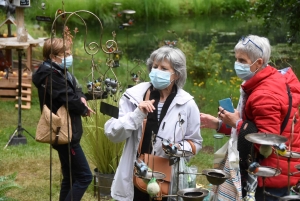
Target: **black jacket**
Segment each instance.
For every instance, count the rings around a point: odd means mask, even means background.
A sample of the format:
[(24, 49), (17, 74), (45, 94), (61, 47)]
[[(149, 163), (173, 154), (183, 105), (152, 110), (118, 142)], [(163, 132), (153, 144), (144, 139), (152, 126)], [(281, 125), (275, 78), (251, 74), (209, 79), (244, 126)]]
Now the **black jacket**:
[[(81, 100), (81, 97), (85, 97), (82, 92), (81, 88), (77, 87), (77, 83), (75, 78), (72, 74), (67, 71), (67, 76), (64, 75), (64, 70), (59, 66), (55, 63), (52, 62), (52, 69), (51, 66), (51, 61), (45, 61), (40, 65), (38, 69), (33, 75), (32, 80), (36, 88), (37, 86), (41, 112), (44, 103), (51, 109), (50, 105), (51, 91), (51, 71), (52, 73), (52, 112), (56, 113), (59, 108), (63, 105), (67, 106), (68, 101), (68, 110), (70, 115), (72, 127), (72, 144), (80, 143), (79, 142), (83, 133), (81, 116), (87, 113), (88, 109)], [(66, 84), (65, 77), (67, 77), (67, 87)], [(47, 89), (45, 93), (45, 85)], [(45, 95), (45, 100), (43, 99)]]

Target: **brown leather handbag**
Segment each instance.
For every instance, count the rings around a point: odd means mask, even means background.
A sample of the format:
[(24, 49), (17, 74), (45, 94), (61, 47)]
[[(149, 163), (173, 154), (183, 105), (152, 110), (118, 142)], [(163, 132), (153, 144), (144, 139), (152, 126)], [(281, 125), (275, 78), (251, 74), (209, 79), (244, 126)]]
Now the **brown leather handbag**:
[[(164, 158), (150, 154), (141, 154), (139, 158), (139, 159), (143, 160), (152, 171), (164, 173), (166, 177), (162, 180), (157, 180), (157, 184), (158, 183), (160, 187), (160, 191), (155, 199), (157, 200), (161, 200), (162, 199), (162, 195), (168, 195), (169, 193), (169, 186), (170, 188), (172, 166), (169, 166), (169, 160), (166, 158)], [(133, 179), (134, 185), (141, 191), (147, 193), (147, 183), (141, 178), (134, 176)]]
[[(66, 144), (70, 142), (72, 137), (72, 133), (71, 120), (67, 110), (64, 105), (59, 108), (56, 114), (55, 114), (50, 111), (50, 109), (44, 104), (41, 116), (38, 123), (36, 130), (36, 134), (35, 139), (37, 142), (46, 143), (57, 145), (62, 144)], [(52, 114), (52, 124), (50, 124), (50, 116)]]
[(42, 114), (41, 114), (36, 130), (36, 134), (35, 139), (37, 142), (53, 144), (55, 145), (62, 144), (67, 144), (71, 141), (72, 137), (72, 134), (71, 119), (69, 114), (68, 111), (64, 105), (61, 106), (55, 114), (51, 111), (50, 110), (45, 103), (45, 99), (47, 84), (48, 77), (47, 77), (45, 82), (45, 86), (43, 104)]
[[(138, 150), (139, 155), (140, 153), (139, 159), (145, 162), (150, 169), (151, 167), (152, 171), (154, 171), (159, 172), (165, 174), (165, 178), (161, 180), (157, 180), (158, 183), (160, 187), (160, 191), (156, 197), (155, 200), (162, 200), (162, 195), (167, 195), (169, 194), (169, 190), (171, 179), (172, 166), (169, 166), (169, 159), (161, 157), (146, 153), (144, 154), (140, 154), (143, 140), (145, 127), (146, 125), (147, 119), (144, 119), (143, 123), (143, 127), (142, 134)], [(145, 193), (147, 193), (147, 184), (143, 179), (138, 177), (134, 175), (133, 178), (133, 182), (136, 188)]]

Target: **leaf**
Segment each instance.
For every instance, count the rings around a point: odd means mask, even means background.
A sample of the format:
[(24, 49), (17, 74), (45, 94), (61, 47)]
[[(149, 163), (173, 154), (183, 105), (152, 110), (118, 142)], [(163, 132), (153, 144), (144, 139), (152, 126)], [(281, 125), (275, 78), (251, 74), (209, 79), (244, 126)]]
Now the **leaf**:
[(109, 140), (104, 133), (104, 126), (105, 122), (109, 120), (111, 117), (103, 114), (99, 112), (99, 106), (101, 103), (103, 101), (111, 105), (117, 106), (119, 102), (115, 102), (112, 97), (108, 97), (107, 99), (103, 100), (96, 100), (88, 101), (89, 107), (94, 108), (97, 113), (89, 118), (85, 121), (83, 121), (83, 125), (84, 133), (82, 139), (82, 145), (86, 154), (87, 158), (90, 160), (93, 165), (95, 165), (99, 172), (105, 174), (113, 174), (117, 168), (120, 159), (122, 154), (123, 148), (125, 142), (118, 143), (114, 143)]
[(16, 185), (15, 181), (17, 173), (16, 172), (10, 175), (4, 176), (0, 176), (0, 201), (4, 200), (7, 201), (15, 201), (15, 199), (7, 197), (4, 195), (11, 189), (17, 188), (21, 188), (17, 183)]

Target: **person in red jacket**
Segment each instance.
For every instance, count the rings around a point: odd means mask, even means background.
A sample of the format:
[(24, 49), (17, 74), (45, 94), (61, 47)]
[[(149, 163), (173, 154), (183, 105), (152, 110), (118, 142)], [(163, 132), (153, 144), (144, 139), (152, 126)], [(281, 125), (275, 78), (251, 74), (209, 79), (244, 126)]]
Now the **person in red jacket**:
[[(201, 127), (215, 129), (220, 133), (235, 135), (239, 135), (243, 123), (247, 120), (253, 122), (256, 126), (258, 133), (274, 134), (283, 136), (288, 139), (285, 145), (293, 152), (300, 152), (300, 128), (298, 108), (300, 104), (300, 85), (299, 81), (291, 68), (278, 70), (268, 64), (271, 52), (270, 41), (266, 38), (254, 35), (241, 38), (234, 48), (236, 60), (234, 66), (237, 76), (243, 80), (240, 90), (241, 94), (237, 108), (234, 113), (229, 112), (219, 107), (218, 117), (202, 113), (200, 115), (201, 123)], [(266, 201), (276, 200), (280, 197), (288, 195), (288, 187), (296, 184), (300, 178), (299, 174), (292, 175), (288, 180), (288, 172), (297, 172), (295, 165), (300, 164), (300, 158), (290, 158), (290, 164), (288, 164), (288, 157), (277, 156), (273, 147), (266, 145), (254, 144), (255, 150), (255, 156), (261, 156), (256, 159), (260, 166), (266, 166), (280, 169), (281, 173), (277, 176), (264, 178), (264, 185), (263, 178), (258, 177), (258, 185), (255, 192), (255, 200), (268, 200)], [(286, 83), (289, 86), (292, 97), (292, 104), (289, 103), (289, 98)], [(282, 132), (280, 127), (284, 124), (283, 122), (287, 115), (287, 123)], [(263, 186), (267, 192), (275, 196), (267, 196), (263, 191)], [(290, 114), (288, 114), (289, 109), (289, 105), (291, 105)], [(233, 128), (229, 128), (224, 125), (230, 125)]]

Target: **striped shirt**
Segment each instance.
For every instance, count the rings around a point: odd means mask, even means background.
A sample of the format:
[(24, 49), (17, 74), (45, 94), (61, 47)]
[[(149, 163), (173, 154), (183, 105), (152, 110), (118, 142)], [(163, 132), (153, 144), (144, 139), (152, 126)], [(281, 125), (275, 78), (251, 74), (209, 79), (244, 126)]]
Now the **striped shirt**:
[(157, 116), (158, 122), (160, 120), (160, 116), (162, 108), (164, 104), (164, 102), (159, 102), (157, 108)]

